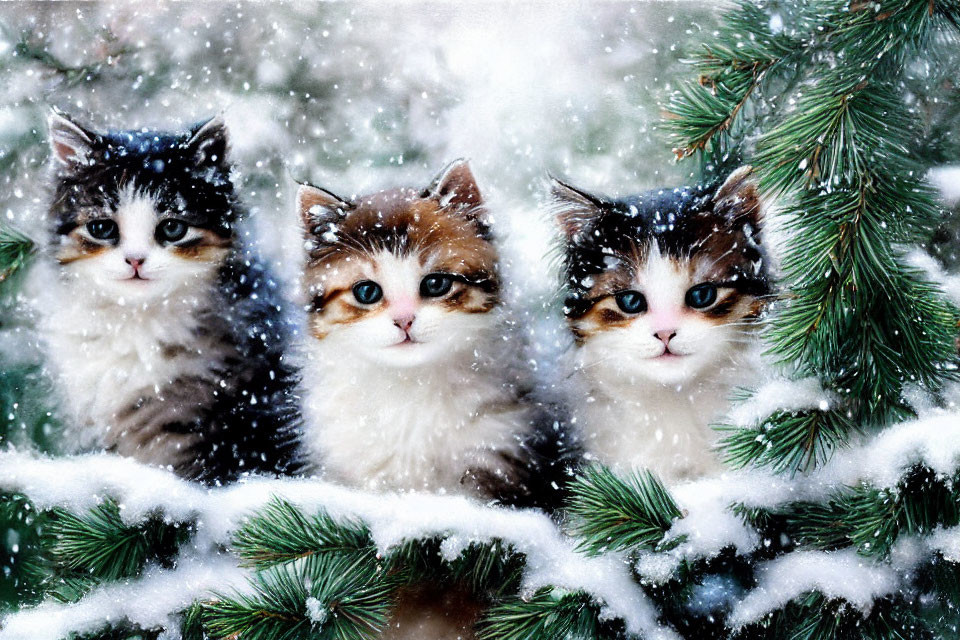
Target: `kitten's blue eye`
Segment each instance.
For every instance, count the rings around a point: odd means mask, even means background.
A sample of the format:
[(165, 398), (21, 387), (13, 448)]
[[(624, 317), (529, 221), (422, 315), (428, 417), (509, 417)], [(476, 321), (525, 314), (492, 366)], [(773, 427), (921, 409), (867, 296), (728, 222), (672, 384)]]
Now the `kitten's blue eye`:
[(686, 303), (690, 308), (701, 309), (706, 308), (712, 305), (717, 299), (717, 289), (715, 285), (711, 283), (702, 283), (689, 289), (686, 294)]
[(420, 284), (420, 294), (424, 297), (439, 297), (444, 295), (449, 292), (453, 284), (453, 280), (451, 276), (444, 274), (437, 273), (428, 275), (423, 278)]
[(115, 221), (107, 219), (92, 220), (86, 224), (86, 228), (89, 235), (95, 239), (104, 241), (109, 240), (116, 240), (119, 236), (119, 228)]
[(383, 296), (383, 291), (379, 284), (373, 281), (366, 280), (358, 282), (353, 286), (352, 291), (357, 301), (363, 304), (373, 304), (379, 301)]
[(639, 292), (631, 290), (618, 292), (615, 296), (616, 301), (620, 309), (627, 313), (634, 314), (643, 312), (647, 310), (647, 302), (643, 294)]
[(156, 237), (161, 242), (175, 242), (181, 240), (186, 234), (188, 229), (188, 225), (180, 220), (172, 219), (165, 219), (159, 223), (156, 229)]

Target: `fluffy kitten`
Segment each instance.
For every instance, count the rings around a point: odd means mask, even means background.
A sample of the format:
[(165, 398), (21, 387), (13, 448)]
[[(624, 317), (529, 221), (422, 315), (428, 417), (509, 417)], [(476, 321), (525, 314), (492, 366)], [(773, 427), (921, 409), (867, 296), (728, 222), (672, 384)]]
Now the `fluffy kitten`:
[(709, 424), (725, 408), (731, 387), (748, 384), (753, 376), (751, 336), (770, 287), (761, 236), (763, 209), (748, 166), (736, 170), (719, 188), (658, 190), (618, 200), (603, 198), (556, 181), (553, 190), (565, 242), (566, 317), (576, 342), (576, 363), (587, 396), (575, 411), (587, 455), (613, 467), (652, 469), (669, 481), (701, 476), (719, 469), (719, 461), (712, 449), (715, 438)]
[(334, 481), (375, 490), (416, 490), (497, 497), (510, 502), (536, 501), (534, 485), (545, 477), (535, 463), (535, 410), (518, 399), (519, 391), (506, 374), (516, 354), (503, 332), (497, 254), (485, 216), (479, 189), (465, 161), (450, 164), (426, 189), (392, 189), (346, 201), (320, 188), (301, 186), (297, 202), (306, 233), (308, 255), (302, 290), (310, 303), (306, 351), (311, 361), (305, 367), (305, 440), (313, 461)]
[(297, 411), (292, 394), (297, 381), (282, 355), (289, 334), (279, 301), (279, 286), (261, 265), (239, 245), (237, 227), (240, 211), (226, 156), (228, 141), (224, 123), (217, 117), (182, 134), (143, 130), (96, 133), (55, 112), (48, 121), (56, 175), (54, 198), (50, 207), (51, 240), (47, 251), (55, 270), (41, 321), (51, 364), (65, 398), (68, 446), (76, 450), (106, 449), (150, 463), (171, 467), (183, 476), (210, 481), (230, 479), (243, 472), (283, 472), (294, 466)]

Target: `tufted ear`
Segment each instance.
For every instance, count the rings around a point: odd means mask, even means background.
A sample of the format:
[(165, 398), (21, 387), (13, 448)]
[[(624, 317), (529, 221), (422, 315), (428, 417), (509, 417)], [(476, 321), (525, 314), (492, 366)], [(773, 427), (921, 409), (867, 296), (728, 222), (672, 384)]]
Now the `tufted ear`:
[(76, 123), (65, 114), (55, 109), (51, 109), (48, 118), (48, 131), (53, 157), (59, 167), (63, 169), (70, 169), (87, 164), (93, 154), (96, 134)]
[(191, 137), (183, 146), (193, 153), (195, 163), (199, 166), (211, 166), (222, 167), (226, 166), (226, 159), (229, 143), (229, 138), (227, 128), (221, 115), (217, 115), (191, 128)]
[(551, 178), (551, 194), (554, 202), (555, 216), (562, 231), (568, 239), (572, 239), (579, 234), (593, 221), (600, 217), (603, 212), (603, 204), (601, 199), (566, 183), (556, 178)]
[(461, 158), (450, 163), (435, 177), (425, 191), (425, 196), (438, 199), (443, 207), (452, 205), (459, 208), (472, 208), (483, 203), (479, 188), (466, 160)]
[(724, 214), (732, 220), (743, 220), (751, 225), (758, 235), (764, 223), (764, 203), (760, 195), (754, 171), (751, 166), (745, 165), (733, 171), (715, 193), (714, 198), (716, 210)]
[(321, 188), (306, 184), (301, 184), (298, 189), (297, 196), (297, 206), (300, 218), (307, 236), (312, 238), (316, 233), (317, 228), (327, 224), (334, 224), (341, 220), (352, 205), (348, 202), (332, 193)]

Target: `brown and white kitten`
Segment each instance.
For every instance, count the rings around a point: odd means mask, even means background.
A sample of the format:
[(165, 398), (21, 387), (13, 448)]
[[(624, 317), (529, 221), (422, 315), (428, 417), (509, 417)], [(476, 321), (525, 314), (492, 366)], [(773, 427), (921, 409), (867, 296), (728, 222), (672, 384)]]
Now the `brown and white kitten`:
[[(516, 357), (516, 346), (504, 337), (498, 257), (478, 186), (466, 162), (457, 160), (442, 171), (426, 189), (399, 188), (347, 200), (310, 185), (299, 188), (298, 207), (306, 233), (307, 259), (302, 288), (310, 303), (304, 371), (305, 442), (312, 462), (334, 481), (377, 491), (410, 490), (467, 495), (527, 506), (548, 501), (550, 471), (537, 454), (538, 424), (546, 425), (536, 407), (522, 402), (507, 373)], [(422, 586), (404, 591), (381, 638), (393, 640), (473, 638), (472, 629), (480, 610), (478, 599), (462, 586), (432, 587)]]
[(761, 237), (764, 211), (748, 166), (733, 172), (719, 188), (689, 188), (653, 191), (622, 199), (605, 199), (555, 180), (553, 188), (558, 220), (564, 234), (565, 315), (575, 340), (576, 367), (587, 398), (574, 409), (587, 456), (619, 469), (649, 468), (669, 482), (698, 477), (717, 471), (721, 463), (713, 449), (715, 435), (709, 425), (725, 409), (731, 388), (749, 384), (755, 375), (753, 333), (771, 287)]
[(170, 466), (182, 476), (213, 482), (228, 480), (247, 472), (282, 473), (296, 468), (296, 375), (284, 356), (292, 326), (285, 316), (278, 283), (240, 240), (241, 205), (230, 177), (227, 131), (219, 117), (182, 132), (135, 130), (96, 132), (54, 112), (48, 121), (55, 173), (54, 192), (48, 215), (50, 234), (39, 289), (47, 293), (41, 300), (42, 333), (57, 384), (64, 397), (68, 448), (78, 451), (104, 449), (157, 465)]
[(466, 162), (456, 161), (443, 170), (426, 189), (396, 188), (348, 200), (313, 186), (300, 186), (297, 203), (306, 234), (307, 260), (301, 289), (310, 302), (304, 370), (305, 443), (314, 464), (335, 482), (374, 490), (411, 490), (502, 498), (510, 503), (520, 494), (531, 498), (530, 436), (536, 431), (530, 407), (518, 400), (518, 391), (505, 374), (517, 351), (503, 335), (498, 257), (478, 186)]

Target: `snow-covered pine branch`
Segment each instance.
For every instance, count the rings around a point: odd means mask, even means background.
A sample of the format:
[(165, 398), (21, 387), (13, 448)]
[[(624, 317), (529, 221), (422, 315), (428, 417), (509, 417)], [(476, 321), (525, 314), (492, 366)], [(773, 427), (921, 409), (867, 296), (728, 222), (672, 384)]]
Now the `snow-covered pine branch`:
[[(483, 506), (464, 498), (420, 494), (380, 495), (365, 493), (310, 479), (273, 480), (253, 478), (233, 486), (208, 489), (176, 478), (173, 474), (110, 455), (90, 455), (71, 458), (39, 458), (24, 453), (0, 453), (0, 490), (28, 495), (36, 509), (64, 508), (79, 514), (110, 498), (120, 505), (120, 513), (125, 523), (134, 524), (161, 514), (165, 519), (193, 523), (194, 537), (180, 553), (184, 566), (213, 562), (234, 567), (240, 560), (223, 560), (220, 549), (232, 542), (234, 533), (255, 513), (268, 506), (273, 498), (281, 498), (312, 514), (321, 510), (338, 520), (364, 523), (377, 550), (384, 555), (406, 542), (442, 537), (444, 553), (452, 560), (472, 543), (499, 542), (526, 557), (521, 592), (529, 593), (546, 586), (585, 592), (602, 604), (603, 615), (624, 620), (627, 630), (653, 638), (674, 639), (674, 634), (657, 623), (655, 610), (639, 586), (631, 579), (629, 566), (614, 554), (591, 558), (575, 552), (575, 541), (563, 536), (548, 516), (532, 511), (517, 511)], [(58, 605), (69, 610), (95, 608), (108, 597), (95, 590), (76, 604)], [(19, 617), (37, 615), (28, 610), (9, 618), (0, 638), (17, 638), (6, 629), (19, 629)], [(140, 582), (147, 591), (162, 574), (167, 585), (177, 578), (148, 570)], [(75, 616), (82, 626), (70, 631), (90, 631), (95, 613)], [(122, 601), (103, 611), (112, 620), (122, 617)], [(173, 598), (174, 608), (163, 613), (173, 616), (183, 604), (183, 598)], [(55, 640), (64, 628), (58, 625), (50, 635), (34, 635)], [(232, 580), (238, 573), (232, 569), (225, 578)], [(197, 573), (184, 569), (193, 581)], [(219, 590), (222, 584), (209, 584)]]

